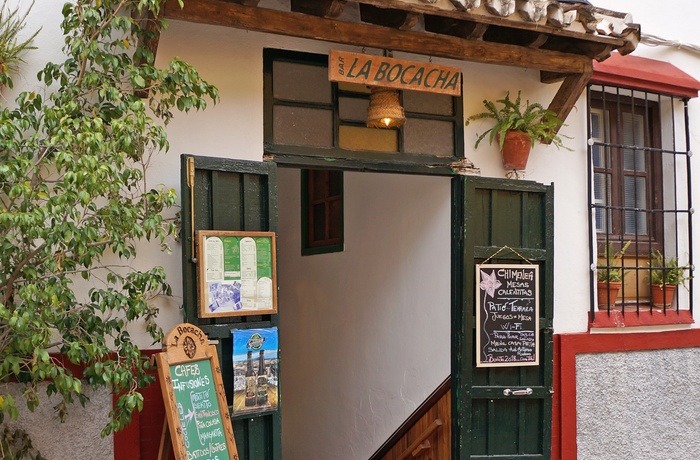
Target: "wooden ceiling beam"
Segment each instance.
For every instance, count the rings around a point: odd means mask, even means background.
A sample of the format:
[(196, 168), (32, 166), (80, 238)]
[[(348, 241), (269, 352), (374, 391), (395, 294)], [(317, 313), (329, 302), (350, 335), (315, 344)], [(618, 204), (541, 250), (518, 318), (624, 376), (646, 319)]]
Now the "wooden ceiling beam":
[(291, 11), (301, 13), (327, 18), (336, 18), (342, 13), (347, 2), (346, 0), (291, 0)]
[(360, 4), (360, 17), (362, 21), (376, 25), (394, 28), (401, 30), (408, 30), (417, 24), (420, 14), (404, 10), (380, 8), (372, 5)]
[(259, 2), (259, 0), (224, 0), (229, 2), (247, 6), (257, 6)]
[(467, 39), (477, 40), (481, 40), (489, 25), (470, 21), (454, 19), (449, 17), (429, 15), (424, 15), (424, 24), (426, 32), (431, 32), (441, 34)]
[(163, 18), (238, 28), (248, 30), (325, 41), (342, 44), (392, 50), (439, 57), (483, 63), (513, 66), (570, 74), (580, 74), (591, 68), (591, 59), (585, 56), (507, 44), (491, 43), (423, 32), (404, 31), (370, 24), (360, 24), (322, 18), (291, 12), (245, 6), (218, 0), (188, 0), (182, 9), (176, 0), (168, 0), (162, 10)]

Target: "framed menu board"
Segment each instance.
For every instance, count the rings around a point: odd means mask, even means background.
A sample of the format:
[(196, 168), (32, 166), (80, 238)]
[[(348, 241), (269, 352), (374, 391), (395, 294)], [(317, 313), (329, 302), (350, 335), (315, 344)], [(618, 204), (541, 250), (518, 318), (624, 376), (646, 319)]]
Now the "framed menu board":
[(276, 246), (275, 232), (250, 232), (201, 230), (197, 232), (198, 254), (198, 292), (199, 316), (203, 318), (212, 317), (272, 314), (277, 313)]
[[(163, 352), (156, 355), (159, 378), (164, 399), (167, 427), (177, 460), (186, 460), (194, 458), (239, 460), (215, 346), (209, 345), (207, 337), (202, 330), (191, 324), (184, 323), (177, 326), (165, 336)], [(158, 458), (167, 458), (162, 448)]]
[(520, 366), (539, 366), (539, 267), (535, 265), (518, 265), (484, 264), (476, 266), (477, 277), (476, 282), (477, 301), (476, 316), (477, 323), (476, 346), (477, 367)]

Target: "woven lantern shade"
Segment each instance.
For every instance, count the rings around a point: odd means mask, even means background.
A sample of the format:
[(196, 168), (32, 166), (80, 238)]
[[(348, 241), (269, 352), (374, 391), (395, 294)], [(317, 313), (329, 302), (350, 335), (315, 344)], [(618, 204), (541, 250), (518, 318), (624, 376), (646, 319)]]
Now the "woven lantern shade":
[(371, 90), (369, 106), (367, 112), (367, 119), (366, 123), (368, 127), (377, 128), (393, 128), (398, 127), (404, 124), (406, 120), (403, 108), (400, 103), (398, 90), (382, 87), (372, 87)]

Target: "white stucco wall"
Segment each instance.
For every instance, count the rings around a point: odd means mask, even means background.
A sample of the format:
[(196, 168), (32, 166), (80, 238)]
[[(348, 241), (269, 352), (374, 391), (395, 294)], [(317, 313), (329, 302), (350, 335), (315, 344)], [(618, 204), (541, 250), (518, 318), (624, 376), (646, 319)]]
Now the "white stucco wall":
[(39, 451), (46, 460), (64, 460), (69, 458), (73, 460), (105, 460), (114, 458), (114, 443), (112, 434), (102, 438), (100, 434), (109, 421), (108, 414), (112, 407), (112, 396), (108, 390), (104, 388), (94, 391), (88, 385), (84, 385), (84, 393), (90, 399), (83, 408), (77, 400), (67, 406), (68, 414), (62, 423), (53, 407), (61, 401), (55, 394), (50, 397), (46, 396), (47, 384), (43, 383), (38, 385), (40, 403), (32, 413), (23, 403), (22, 388), (19, 384), (0, 385), (0, 393), (12, 395), (18, 404), (19, 414), (17, 421), (12, 421), (6, 416), (9, 427), (22, 429), (31, 436), (33, 447)]

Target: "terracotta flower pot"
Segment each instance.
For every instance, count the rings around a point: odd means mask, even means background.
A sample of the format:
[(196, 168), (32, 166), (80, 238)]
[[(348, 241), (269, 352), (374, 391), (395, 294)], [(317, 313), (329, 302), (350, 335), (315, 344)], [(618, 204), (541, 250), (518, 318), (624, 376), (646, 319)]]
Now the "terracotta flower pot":
[(532, 145), (531, 139), (528, 134), (518, 131), (508, 131), (505, 136), (503, 147), (501, 150), (503, 165), (504, 169), (511, 170), (525, 170)]
[(597, 282), (597, 294), (598, 308), (600, 311), (609, 309), (606, 307), (614, 308), (618, 294), (621, 288), (622, 284), (621, 282)]
[(676, 285), (657, 285), (655, 284), (651, 286), (652, 301), (653, 305), (661, 308), (670, 306), (673, 300), (675, 293)]

